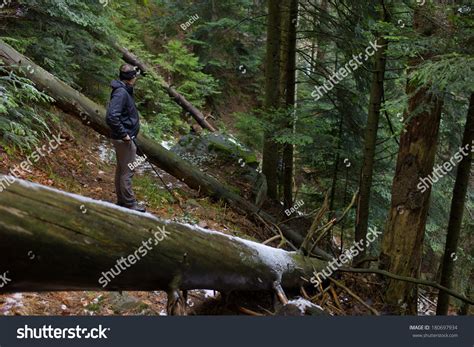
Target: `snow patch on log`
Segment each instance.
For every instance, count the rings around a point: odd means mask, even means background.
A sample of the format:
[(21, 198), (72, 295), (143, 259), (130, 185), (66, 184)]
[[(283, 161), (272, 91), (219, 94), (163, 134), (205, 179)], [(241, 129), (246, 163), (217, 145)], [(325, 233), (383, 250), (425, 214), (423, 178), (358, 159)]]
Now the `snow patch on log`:
[(307, 308), (312, 308), (310, 307), (316, 308), (322, 311), (323, 311), (322, 307), (311, 302), (301, 297), (296, 297), (298, 298), (289, 301), (288, 304), (296, 306), (303, 314), (305, 313)]
[(164, 140), (160, 142), (161, 146), (168, 150), (170, 150), (174, 145), (173, 141), (168, 141)]
[(290, 252), (264, 245), (259, 243), (234, 236), (229, 235), (216, 231), (185, 223), (177, 223), (199, 232), (209, 234), (224, 236), (235, 242), (243, 244), (247, 247), (253, 249), (255, 252), (255, 257), (271, 268), (276, 269), (280, 272), (295, 269), (295, 262), (291, 255), (296, 252)]
[(100, 200), (96, 200), (91, 198), (76, 194), (67, 192), (54, 188), (46, 186), (41, 185), (36, 183), (24, 180), (18, 179), (12, 177), (19, 185), (29, 189), (36, 190), (45, 190), (60, 194), (75, 199), (84, 204), (99, 205), (114, 209), (120, 210), (120, 211), (154, 219), (158, 221), (160, 220), (157, 217), (149, 213), (143, 213), (119, 206), (113, 203), (105, 201)]
[(204, 289), (200, 291), (204, 294), (204, 298), (217, 298), (219, 296), (219, 292), (214, 290), (213, 290)]

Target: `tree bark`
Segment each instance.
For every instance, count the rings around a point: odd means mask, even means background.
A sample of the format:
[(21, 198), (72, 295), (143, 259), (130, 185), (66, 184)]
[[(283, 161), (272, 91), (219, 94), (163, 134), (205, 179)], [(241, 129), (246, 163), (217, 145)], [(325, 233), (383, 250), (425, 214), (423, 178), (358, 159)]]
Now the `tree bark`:
[[(296, 52), (297, 36), (298, 14), (298, 0), (287, 0), (287, 9), (288, 13), (286, 22), (283, 28), (282, 32), (286, 30), (286, 35), (281, 34), (286, 40), (286, 49), (282, 52), (285, 56), (282, 76), (285, 93), (285, 105), (288, 110), (296, 110)], [(293, 172), (294, 160), (293, 156), (294, 150), (294, 146), (290, 143), (283, 144), (283, 194), (284, 208), (287, 209), (291, 208), (293, 204)], [(292, 133), (294, 124), (294, 112), (290, 112), (286, 127)]]
[[(384, 83), (386, 63), (387, 40), (381, 35), (377, 35), (377, 44), (383, 46), (376, 51), (374, 58), (374, 70), (372, 74), (372, 80), (369, 103), (367, 125), (366, 124), (363, 157), (363, 165), (361, 170), (359, 188), (360, 193), (357, 208), (357, 215), (355, 231), (355, 241), (365, 240), (367, 235), (369, 215), (370, 199), (374, 166), (375, 153), (377, 137), (377, 133), (379, 125), (380, 113), (384, 88)], [(356, 263), (365, 257), (366, 252), (365, 247), (355, 259)], [(381, 18), (385, 23), (388, 19), (387, 12), (384, 7), (381, 11), (383, 11)]]
[[(264, 104), (268, 117), (268, 121), (272, 122), (272, 117), (268, 116), (273, 112), (280, 107), (280, 92), (279, 88), (280, 74), (280, 25), (281, 17), (280, 0), (268, 0), (267, 41), (265, 67), (265, 100)], [(267, 193), (269, 198), (276, 200), (278, 197), (278, 170), (279, 152), (278, 145), (273, 139), (273, 132), (269, 131), (265, 131), (264, 138), (263, 151), (262, 170), (267, 180)]]
[[(467, 156), (464, 156), (458, 166), (451, 204), (450, 214), (447, 232), (446, 242), (444, 254), (440, 284), (448, 288), (452, 288), (452, 279), (454, 271), (454, 261), (451, 255), (457, 251), (459, 238), (462, 225), (466, 196), (469, 183), (472, 161), (472, 150), (474, 142), (474, 92), (471, 96), (463, 138), (461, 146), (467, 150)], [(440, 290), (438, 297), (437, 306), (437, 315), (447, 315), (449, 307), (449, 295)]]
[(324, 30), (323, 25), (324, 21), (328, 19), (328, 10), (329, 4), (328, 0), (321, 0), (319, 5), (318, 14), (318, 19), (315, 18), (315, 24), (314, 31), (316, 31), (315, 35), (318, 35), (317, 42), (316, 59), (321, 65), (326, 59), (326, 51), (323, 47), (328, 40), (323, 33)]
[[(7, 44), (0, 40), (0, 58), (7, 67), (21, 71), (35, 83), (36, 87), (55, 99), (55, 104), (69, 114), (79, 117), (88, 125), (102, 135), (109, 136), (110, 129), (105, 122), (105, 109), (95, 103), (19, 53)], [(176, 178), (181, 180), (191, 188), (211, 197), (224, 200), (236, 209), (253, 216), (257, 215), (271, 225), (278, 223), (275, 218), (241, 197), (212, 177), (195, 168), (175, 154), (167, 150), (157, 143), (144, 135), (139, 135), (136, 142), (140, 148), (147, 156), (149, 161), (158, 166)], [(298, 246), (303, 242), (303, 235), (283, 225), (278, 226), (286, 238)], [(319, 249), (315, 249), (315, 254), (330, 260), (330, 255)]]
[[(338, 176), (340, 160), (340, 156), (342, 145), (343, 129), (345, 113), (338, 110), (340, 115), (339, 123), (338, 128), (338, 132), (337, 145), (334, 157), (334, 166), (332, 174), (332, 182), (331, 184), (329, 209), (331, 214), (334, 216), (336, 191), (337, 189)], [(339, 93), (338, 89), (335, 93)]]
[[(441, 98), (430, 93), (427, 86), (420, 87), (416, 85), (414, 81), (409, 81), (407, 87), (407, 95), (409, 95), (408, 110), (404, 117), (406, 123), (406, 131), (401, 136), (395, 175), (392, 186), (392, 193), (391, 206), (383, 238), (380, 267), (392, 273), (403, 276), (419, 278), (425, 228), (429, 206), (431, 186), (423, 194), (417, 186), (420, 178), (426, 177), (432, 173), (436, 151), (442, 107), (443, 102)], [(418, 293), (416, 285), (408, 283), (390, 280), (386, 288), (385, 297), (386, 302), (395, 313), (417, 315), (417, 301)], [(420, 11), (426, 11), (423, 7), (415, 10), (414, 21), (414, 29), (425, 35), (424, 27), (429, 22), (423, 18), (430, 18), (428, 13), (421, 14)], [(411, 69), (415, 69), (420, 62), (419, 58), (411, 61)], [(430, 53), (426, 52), (421, 59), (429, 59)]]
[[(220, 291), (247, 290), (271, 290), (280, 285), (284, 288), (298, 288), (310, 277), (313, 269), (322, 269), (327, 263), (317, 259), (304, 257), (299, 253), (286, 251), (262, 245), (258, 243), (189, 225), (159, 219), (151, 214), (144, 214), (128, 210), (109, 203), (102, 202), (17, 179), (0, 194), (0, 259), (1, 269), (11, 281), (0, 288), (0, 292), (95, 290), (165, 290), (169, 292), (192, 289), (212, 289)], [(127, 260), (134, 254), (135, 262)], [(7, 176), (0, 176), (0, 180), (5, 180)]]
[[(409, 104), (409, 113), (415, 109), (417, 105), (427, 104), (430, 110), (419, 115), (407, 125), (407, 132), (401, 136), (400, 148), (397, 160), (396, 173), (393, 181), (391, 206), (382, 244), (381, 263), (381, 268), (399, 275), (418, 278), (421, 262), (424, 235), (431, 190), (431, 186), (426, 192), (421, 193), (417, 186), (419, 179), (428, 176), (432, 171), (435, 157), (442, 103), (429, 94), (426, 89), (422, 89), (411, 98)], [(386, 302), (393, 305), (407, 304), (408, 310), (407, 314), (416, 314), (417, 289), (414, 285), (390, 280), (386, 290)], [(409, 87), (409, 94), (414, 92), (415, 88)]]
[[(173, 88), (164, 82), (163, 81), (162, 86), (167, 92), (170, 97), (187, 112), (191, 114), (201, 127), (215, 133), (216, 128), (206, 120), (205, 116), (195, 107), (182, 95), (180, 94)], [(115, 49), (122, 53), (122, 59), (126, 62), (130, 64), (138, 67), (144, 73), (149, 72), (154, 70), (152, 68), (142, 61), (136, 56), (125, 48), (121, 46), (116, 43), (112, 43)]]
[[(459, 315), (472, 315), (470, 312), (470, 308), (474, 307), (467, 302), (463, 302), (463, 303), (459, 310)], [(466, 296), (470, 297), (471, 296), (472, 288), (472, 282), (468, 282), (466, 290), (465, 289)], [(474, 271), (471, 267), (471, 271), (469, 274), (470, 277), (468, 278), (472, 278), (472, 272)]]

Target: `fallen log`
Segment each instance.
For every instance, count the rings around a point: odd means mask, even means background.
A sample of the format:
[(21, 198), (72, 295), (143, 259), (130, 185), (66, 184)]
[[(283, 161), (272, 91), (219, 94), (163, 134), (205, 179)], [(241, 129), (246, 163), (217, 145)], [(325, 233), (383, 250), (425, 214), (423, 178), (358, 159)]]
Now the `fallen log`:
[[(187, 112), (193, 116), (193, 117), (203, 129), (206, 129), (212, 132), (216, 132), (216, 128), (206, 120), (205, 116), (195, 107), (182, 95), (176, 91), (173, 87), (163, 82), (162, 86), (167, 92), (170, 97)], [(122, 55), (122, 59), (126, 62), (130, 64), (138, 67), (144, 73), (154, 70), (149, 66), (143, 62), (135, 55), (125, 48), (113, 42), (112, 44), (115, 49), (119, 51)]]
[[(0, 39), (0, 58), (8, 68), (24, 73), (28, 78), (34, 82), (36, 87), (55, 99), (55, 104), (62, 109), (69, 115), (73, 115), (83, 120), (85, 124), (91, 127), (99, 133), (109, 137), (110, 130), (105, 121), (105, 108), (97, 104), (50, 73), (39, 66)], [(276, 219), (241, 197), (212, 177), (195, 168), (175, 154), (167, 150), (156, 142), (141, 134), (137, 140), (139, 146), (151, 162), (197, 191), (209, 196), (226, 201), (234, 208), (250, 215), (256, 215), (271, 225), (277, 225)], [(286, 238), (298, 246), (303, 242), (303, 236), (297, 232), (283, 225), (278, 226)], [(329, 254), (318, 248), (314, 248), (312, 253), (328, 260), (332, 258)]]
[[(289, 252), (191, 225), (162, 220), (150, 214), (143, 214), (108, 203), (64, 192), (37, 184), (17, 179), (0, 194), (0, 273), (5, 273), (10, 282), (0, 288), (0, 292), (100, 290), (161, 290), (170, 291), (194, 289), (210, 289), (226, 292), (237, 290), (274, 291), (280, 288), (298, 288), (306, 283), (314, 269), (323, 269), (328, 263), (318, 259), (305, 257), (300, 252)], [(117, 274), (113, 271), (114, 276), (105, 287), (103, 277), (112, 269), (118, 270), (118, 261), (124, 258), (129, 260), (128, 265)], [(149, 243), (148, 252), (138, 251), (150, 239), (157, 240), (157, 233), (162, 236), (159, 242)], [(14, 177), (0, 176), (0, 180), (10, 180)], [(130, 255), (137, 257), (135, 263), (130, 259)]]

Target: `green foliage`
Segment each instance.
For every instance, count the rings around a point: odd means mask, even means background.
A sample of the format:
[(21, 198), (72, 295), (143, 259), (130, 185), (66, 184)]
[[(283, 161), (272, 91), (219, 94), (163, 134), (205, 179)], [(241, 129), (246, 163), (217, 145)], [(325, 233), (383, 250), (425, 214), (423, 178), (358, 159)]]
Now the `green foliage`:
[(156, 61), (164, 71), (164, 74), (167, 78), (180, 94), (184, 95), (192, 104), (199, 108), (203, 106), (205, 97), (218, 94), (218, 87), (217, 83), (213, 77), (202, 72), (203, 66), (199, 63), (199, 59), (187, 50), (179, 40), (172, 40), (164, 46), (165, 51), (159, 55)]
[(51, 0), (37, 0), (33, 1), (18, 1), (23, 6), (21, 20), (7, 19), (8, 32), (4, 32), (11, 38), (10, 44), (44, 68), (75, 88), (104, 103), (109, 94), (106, 87), (118, 69), (118, 55), (108, 44), (96, 39), (103, 33), (109, 33), (112, 26), (108, 17), (102, 15), (106, 11), (99, 1), (91, 0), (84, 1), (76, 0), (67, 1)]
[[(109, 82), (116, 77), (118, 68), (122, 63), (119, 56), (109, 42), (120, 41), (146, 61), (163, 65), (163, 72), (174, 85), (176, 89), (197, 107), (202, 109), (206, 98), (216, 94), (218, 87), (216, 80), (211, 76), (202, 72), (203, 67), (198, 58), (191, 53), (178, 40), (172, 40), (163, 47), (163, 52), (157, 55), (148, 50), (145, 43), (135, 39), (142, 36), (147, 27), (141, 19), (151, 15), (156, 9), (155, 2), (145, 1), (140, 3), (132, 0), (118, 2), (112, 1), (105, 7), (96, 0), (81, 1), (37, 0), (33, 1), (19, 1), (26, 8), (21, 20), (8, 22), (8, 35), (13, 46), (59, 78), (102, 104), (106, 104), (110, 95)], [(162, 88), (163, 78), (150, 72), (147, 77), (141, 79), (137, 86), (137, 103), (140, 111), (146, 121), (144, 128), (152, 137), (159, 139), (170, 135), (176, 131), (186, 131), (186, 125), (182, 118), (182, 109), (173, 102)], [(130, 15), (131, 8), (136, 10), (135, 15)]]
[[(214, 102), (225, 104), (222, 99), (234, 94), (234, 88), (238, 94), (246, 94), (250, 92), (257, 92), (260, 85), (255, 86), (251, 83), (261, 78), (260, 70), (265, 51), (263, 40), (265, 34), (264, 15), (264, 9), (260, 3), (250, 0), (216, 1), (194, 1), (178, 0), (174, 1), (156, 0), (155, 15), (150, 17), (149, 25), (153, 38), (166, 37), (176, 37), (183, 40), (190, 48), (203, 66), (205, 72), (218, 78), (222, 77), (221, 82), (223, 95)], [(191, 17), (196, 15), (200, 17), (185, 31), (179, 26)], [(245, 76), (241, 73), (245, 69)]]
[(456, 94), (469, 93), (469, 90), (474, 90), (473, 84), (474, 76), (474, 56), (470, 55), (463, 55), (456, 53), (450, 53), (440, 56), (435, 60), (429, 60), (418, 67), (410, 76), (415, 81), (421, 85), (427, 85), (436, 90), (442, 90)]
[(13, 148), (17, 147), (23, 150), (31, 150), (38, 143), (40, 138), (46, 136), (46, 132), (49, 132), (49, 128), (45, 119), (50, 115), (43, 107), (54, 100), (36, 89), (29, 79), (20, 76), (12, 72), (6, 70), (0, 62), (0, 133), (2, 136), (2, 142), (7, 146)]
[(135, 189), (137, 194), (139, 198), (145, 200), (155, 208), (159, 208), (165, 205), (173, 202), (173, 198), (172, 198), (167, 190), (159, 187), (154, 176), (141, 176), (134, 179)]
[[(171, 41), (164, 48), (166, 50), (155, 58), (150, 55), (149, 59), (157, 63), (161, 67), (166, 80), (170, 81), (177, 92), (185, 96), (188, 101), (198, 108), (203, 108), (205, 99), (207, 97), (218, 94), (218, 86), (213, 77), (202, 72), (202, 67), (197, 58), (184, 47), (180, 41)], [(154, 73), (150, 73), (144, 78), (140, 79), (137, 85), (137, 95), (138, 105), (141, 111), (148, 123), (144, 128), (146, 132), (156, 139), (160, 139), (168, 137), (175, 131), (186, 131), (186, 124), (182, 117), (183, 112), (180, 106), (171, 100), (162, 86), (163, 82), (163, 78), (158, 76)]]
[(234, 113), (235, 122), (235, 126), (238, 131), (238, 136), (241, 141), (248, 146), (254, 149), (260, 149), (262, 145), (263, 141), (263, 136), (264, 124), (261, 117), (257, 115), (246, 113)]
[(165, 139), (171, 136), (174, 131), (183, 127), (184, 125), (181, 119), (181, 109), (177, 104), (173, 102), (162, 87), (162, 81), (155, 73), (149, 73), (145, 77), (140, 78), (136, 86), (136, 102), (142, 116), (143, 121), (142, 130), (152, 137), (158, 140)]

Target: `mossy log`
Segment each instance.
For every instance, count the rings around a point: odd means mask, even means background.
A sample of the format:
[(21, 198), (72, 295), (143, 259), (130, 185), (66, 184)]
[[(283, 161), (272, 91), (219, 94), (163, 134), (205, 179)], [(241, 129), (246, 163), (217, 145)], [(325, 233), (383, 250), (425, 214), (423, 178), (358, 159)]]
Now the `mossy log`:
[[(148, 213), (142, 214), (104, 202), (87, 198), (17, 179), (0, 194), (0, 272), (8, 271), (7, 277), (12, 281), (0, 288), (0, 292), (99, 290), (161, 290), (172, 291), (194, 289), (210, 289), (227, 292), (235, 290), (272, 291), (276, 288), (300, 288), (311, 275), (314, 269), (319, 270), (327, 266), (326, 262), (313, 258), (308, 258), (297, 252), (289, 252), (191, 225), (162, 220)], [(145, 240), (156, 239), (156, 232), (162, 235), (160, 242), (154, 242), (146, 254), (138, 253), (139, 260), (113, 278), (105, 288), (99, 280), (105, 273), (116, 266), (118, 260), (137, 253)], [(6, 181), (5, 176), (0, 176), (0, 180)]]

